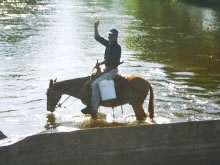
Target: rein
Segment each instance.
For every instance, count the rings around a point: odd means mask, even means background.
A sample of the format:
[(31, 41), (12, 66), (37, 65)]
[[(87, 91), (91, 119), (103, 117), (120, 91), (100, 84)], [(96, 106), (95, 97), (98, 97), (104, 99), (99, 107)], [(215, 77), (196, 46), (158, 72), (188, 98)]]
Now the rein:
[(62, 108), (62, 104), (63, 104), (72, 96), (68, 96), (62, 103), (58, 103), (58, 105), (56, 107), (56, 108), (60, 107), (58, 108)]
[[(71, 96), (70, 94), (62, 103), (58, 103), (56, 107), (57, 108), (62, 108), (62, 106)], [(83, 85), (82, 84), (82, 86), (83, 86)]]

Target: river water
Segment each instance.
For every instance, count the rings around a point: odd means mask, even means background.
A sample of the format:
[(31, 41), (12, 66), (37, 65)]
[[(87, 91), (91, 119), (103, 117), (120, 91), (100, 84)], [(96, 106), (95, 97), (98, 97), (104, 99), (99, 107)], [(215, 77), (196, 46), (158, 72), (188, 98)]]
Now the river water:
[[(60, 81), (90, 75), (95, 62), (103, 59), (104, 47), (94, 40), (94, 22), (99, 19), (100, 23), (99, 30), (102, 37), (107, 37), (107, 31), (112, 28), (117, 28), (119, 32), (119, 42), (122, 48), (122, 59), (124, 63), (119, 68), (122, 75), (127, 76), (132, 74), (140, 76), (150, 81), (153, 86), (155, 95), (155, 105), (156, 123), (167, 123), (203, 120), (215, 120), (220, 119), (220, 8), (216, 7), (210, 8), (169, 0), (107, 0), (103, 1), (95, 0), (40, 0), (36, 5), (14, 2), (0, 3), (0, 114), (0, 130), (5, 133), (8, 137), (13, 138), (30, 135), (46, 131), (68, 131), (90, 127), (128, 125), (136, 125), (134, 113), (130, 105), (124, 105), (122, 111), (120, 107), (114, 109), (101, 107), (99, 111), (101, 120), (97, 123), (91, 123), (88, 116), (82, 115), (80, 111), (85, 106), (78, 100), (72, 97), (66, 101), (63, 108), (59, 108), (52, 114), (46, 111), (46, 90), (49, 84), (49, 80), (56, 78)], [(147, 112), (148, 97), (143, 106)], [(62, 97), (63, 101), (67, 96)], [(147, 120), (146, 124), (151, 122)]]

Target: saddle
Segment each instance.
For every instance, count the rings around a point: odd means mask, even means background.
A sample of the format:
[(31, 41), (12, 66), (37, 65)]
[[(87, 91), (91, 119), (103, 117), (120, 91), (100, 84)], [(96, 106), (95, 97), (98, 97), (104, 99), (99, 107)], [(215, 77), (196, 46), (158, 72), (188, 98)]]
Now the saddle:
[(120, 100), (122, 100), (125, 87), (126, 87), (128, 80), (124, 77), (120, 75), (117, 75), (114, 80), (115, 87), (117, 99)]
[[(114, 83), (116, 92), (116, 97), (118, 97), (114, 100), (106, 101), (104, 102), (106, 103), (110, 102), (109, 103), (117, 101), (119, 104), (122, 100), (125, 87), (126, 89), (127, 80), (126, 78), (120, 75), (118, 75), (113, 79)], [(87, 105), (90, 103), (91, 95), (92, 91), (91, 93), (91, 84), (94, 79), (98, 77), (97, 75), (95, 78), (91, 76), (90, 75), (83, 85), (82, 91), (81, 94), (84, 99), (82, 99), (86, 101), (82, 102)]]

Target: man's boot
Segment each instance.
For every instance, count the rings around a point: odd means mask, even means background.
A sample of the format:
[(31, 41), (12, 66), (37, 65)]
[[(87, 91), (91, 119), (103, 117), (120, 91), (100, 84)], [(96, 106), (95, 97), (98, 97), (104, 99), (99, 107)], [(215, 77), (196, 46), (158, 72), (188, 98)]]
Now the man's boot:
[(90, 105), (86, 105), (88, 106), (80, 111), (84, 114), (91, 114), (92, 113), (91, 106)]

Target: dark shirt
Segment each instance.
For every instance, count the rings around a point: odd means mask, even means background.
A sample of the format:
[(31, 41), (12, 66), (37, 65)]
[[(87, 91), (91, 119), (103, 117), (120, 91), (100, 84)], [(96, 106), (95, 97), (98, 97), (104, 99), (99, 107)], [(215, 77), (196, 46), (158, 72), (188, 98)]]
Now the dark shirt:
[(106, 60), (105, 67), (108, 69), (118, 68), (116, 67), (119, 65), (121, 56), (121, 46), (116, 42), (110, 44), (108, 40), (107, 40), (102, 37), (99, 36), (95, 38), (96, 40), (106, 47), (104, 56), (105, 62)]

